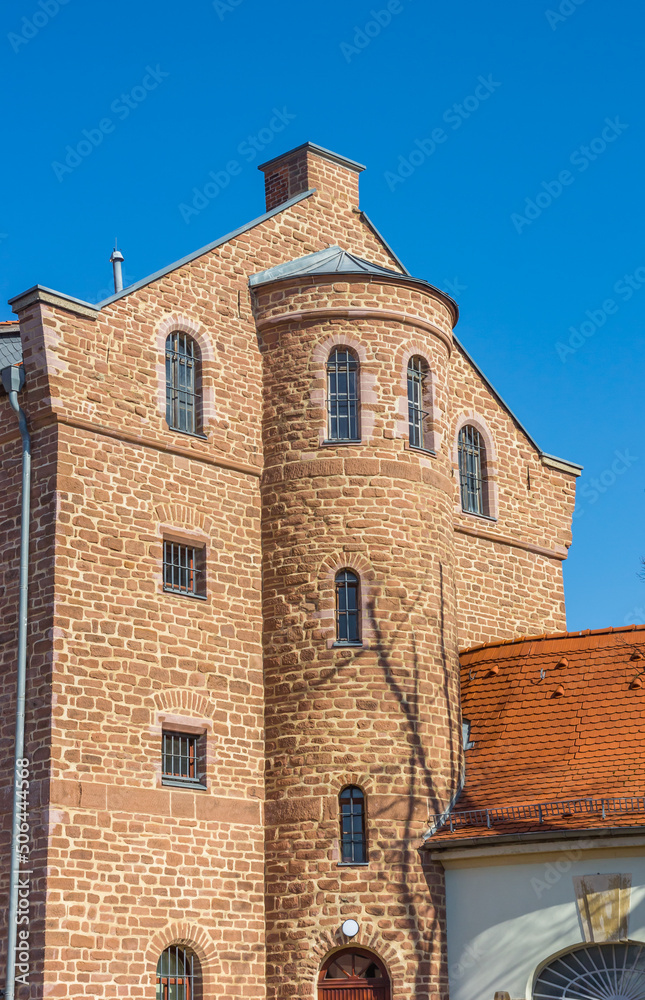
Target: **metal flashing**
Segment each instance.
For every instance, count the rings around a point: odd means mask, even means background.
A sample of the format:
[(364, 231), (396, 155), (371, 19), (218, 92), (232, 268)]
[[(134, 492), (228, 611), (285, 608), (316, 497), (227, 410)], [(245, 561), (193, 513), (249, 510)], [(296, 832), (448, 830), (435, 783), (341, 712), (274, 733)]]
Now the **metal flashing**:
[(340, 164), (360, 173), (366, 169), (365, 165), (359, 163), (316, 144), (308, 141), (264, 162), (257, 167), (258, 170), (263, 171), (277, 162), (286, 158), (302, 150), (307, 149), (319, 155), (324, 158)]

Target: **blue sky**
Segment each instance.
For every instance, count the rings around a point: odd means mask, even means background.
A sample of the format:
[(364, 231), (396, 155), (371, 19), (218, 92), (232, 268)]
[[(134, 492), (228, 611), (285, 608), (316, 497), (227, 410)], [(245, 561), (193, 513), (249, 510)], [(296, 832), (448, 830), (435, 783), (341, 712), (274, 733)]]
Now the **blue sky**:
[[(361, 179), (361, 204), (413, 273), (453, 292), (462, 309), (457, 335), (544, 450), (583, 464), (571, 554), (565, 568), (569, 629), (645, 622), (645, 585), (636, 577), (644, 549), (645, 451), (642, 440), (645, 283), (642, 42), (645, 14), (637, 3), (610, 5), (591, 0), (424, 3), (419, 0), (263, 3), (258, 0), (114, 1), (109, 5), (71, 0), (15, 0), (3, 7), (0, 37), (4, 132), (0, 216), (0, 303), (37, 282), (95, 302), (110, 293), (110, 249), (117, 234), (128, 281), (136, 280), (263, 213), (263, 184), (256, 164), (309, 139), (368, 165)], [(197, 213), (185, 211), (213, 171), (227, 185)], [(5, 303), (0, 319), (13, 316)]]

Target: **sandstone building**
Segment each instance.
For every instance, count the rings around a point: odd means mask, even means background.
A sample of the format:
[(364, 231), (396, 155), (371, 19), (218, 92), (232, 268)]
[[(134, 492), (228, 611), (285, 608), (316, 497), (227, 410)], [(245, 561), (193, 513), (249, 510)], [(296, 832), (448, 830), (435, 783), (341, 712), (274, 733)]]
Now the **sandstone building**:
[[(23, 365), (26, 384), (20, 395), (33, 439), (33, 466), (26, 749), (30, 782), (30, 974), (17, 996), (64, 998), (311, 1000), (447, 1000), (445, 870), (432, 851), (419, 850), (431, 816), (444, 812), (460, 790), (463, 767), (458, 648), (565, 629), (562, 563), (567, 554), (578, 466), (542, 453), (453, 335), (459, 312), (450, 297), (407, 271), (358, 205), (359, 164), (308, 143), (265, 164), (266, 214), (96, 306), (37, 285), (11, 301), (18, 322), (0, 327), (0, 367)], [(18, 581), (21, 452), (15, 417), (2, 395), (1, 537), (4, 856), (8, 853)]]

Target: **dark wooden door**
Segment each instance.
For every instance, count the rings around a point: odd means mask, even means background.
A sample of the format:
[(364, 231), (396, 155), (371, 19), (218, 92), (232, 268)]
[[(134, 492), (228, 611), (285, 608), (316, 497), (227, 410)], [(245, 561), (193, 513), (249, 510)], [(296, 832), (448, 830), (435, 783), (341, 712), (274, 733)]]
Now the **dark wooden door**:
[(324, 964), (319, 977), (318, 1000), (390, 1000), (390, 985), (386, 970), (378, 958), (366, 950), (355, 948), (333, 954)]

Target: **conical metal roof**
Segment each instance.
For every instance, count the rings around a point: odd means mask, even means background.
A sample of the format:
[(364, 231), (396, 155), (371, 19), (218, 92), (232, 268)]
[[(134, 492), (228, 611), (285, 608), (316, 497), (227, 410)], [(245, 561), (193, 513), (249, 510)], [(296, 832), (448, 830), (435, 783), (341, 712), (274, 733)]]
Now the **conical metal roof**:
[(402, 278), (407, 277), (399, 272), (381, 266), (356, 256), (336, 245), (279, 265), (251, 276), (249, 286), (254, 287), (276, 281), (299, 276), (333, 274), (361, 274)]

